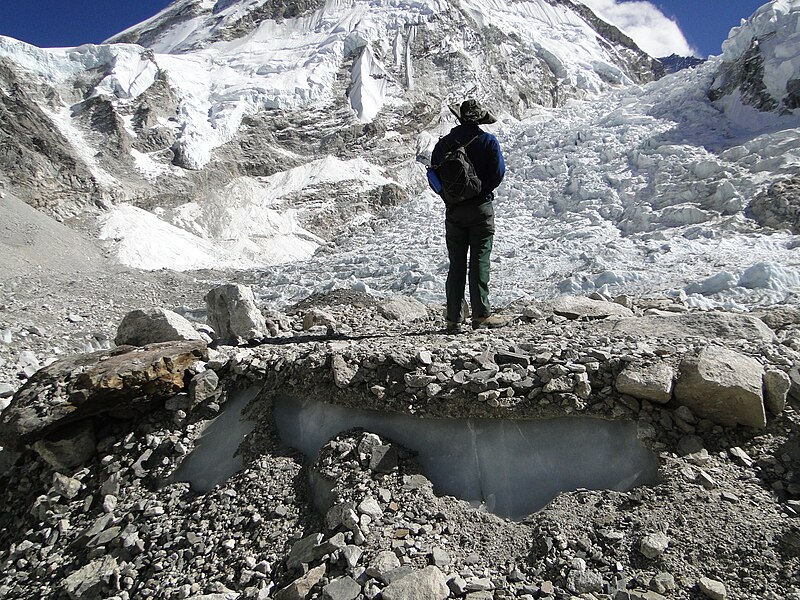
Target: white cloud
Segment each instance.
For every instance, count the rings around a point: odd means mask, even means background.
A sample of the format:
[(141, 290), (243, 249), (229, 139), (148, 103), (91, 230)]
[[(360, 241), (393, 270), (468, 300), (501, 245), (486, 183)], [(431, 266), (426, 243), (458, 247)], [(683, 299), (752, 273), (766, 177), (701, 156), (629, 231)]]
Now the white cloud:
[(699, 55), (698, 51), (691, 47), (677, 23), (666, 16), (655, 5), (648, 1), (602, 0), (581, 0), (581, 2), (590, 8), (604, 20), (614, 25), (635, 41), (639, 47), (653, 57), (664, 57), (674, 53), (683, 56)]

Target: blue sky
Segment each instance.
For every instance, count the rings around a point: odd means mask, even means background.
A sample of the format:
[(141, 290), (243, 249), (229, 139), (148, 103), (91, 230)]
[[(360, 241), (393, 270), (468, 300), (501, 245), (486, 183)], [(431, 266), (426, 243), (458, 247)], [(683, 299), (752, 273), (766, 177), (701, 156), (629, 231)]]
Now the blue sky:
[[(719, 54), (721, 45), (731, 28), (739, 25), (740, 19), (749, 17), (763, 2), (759, 0), (653, 0), (649, 2), (630, 0), (583, 0), (607, 19), (627, 32), (646, 50), (659, 55), (667, 49), (683, 50), (683, 55), (690, 52), (704, 57), (710, 54)], [(133, 1), (105, 0), (38, 0), (34, 2), (16, 2), (12, 0), (3, 0), (0, 4), (0, 34), (16, 38), (41, 47), (74, 46), (86, 43), (97, 43), (153, 15), (169, 4), (169, 0), (137, 0)], [(674, 29), (662, 20), (664, 16), (678, 24)], [(661, 17), (652, 11), (653, 5), (659, 9)], [(651, 51), (646, 44), (653, 44)]]

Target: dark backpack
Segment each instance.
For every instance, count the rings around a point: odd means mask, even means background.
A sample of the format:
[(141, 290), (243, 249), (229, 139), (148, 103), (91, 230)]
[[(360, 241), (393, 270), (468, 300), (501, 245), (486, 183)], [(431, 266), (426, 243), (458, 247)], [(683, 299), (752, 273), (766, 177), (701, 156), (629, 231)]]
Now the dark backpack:
[(449, 150), (438, 165), (434, 166), (434, 170), (441, 184), (441, 196), (447, 205), (454, 205), (479, 195), (482, 187), (481, 181), (478, 177), (474, 167), (466, 152), (466, 147), (482, 135), (482, 133), (467, 142)]

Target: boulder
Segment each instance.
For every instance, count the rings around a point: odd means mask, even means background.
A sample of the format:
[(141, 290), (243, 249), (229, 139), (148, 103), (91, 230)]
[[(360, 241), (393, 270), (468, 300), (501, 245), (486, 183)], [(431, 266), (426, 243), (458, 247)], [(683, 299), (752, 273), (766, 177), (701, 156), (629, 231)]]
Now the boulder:
[(675, 399), (679, 404), (687, 406), (696, 414), (720, 424), (731, 426), (738, 424), (762, 429), (767, 425), (762, 392), (763, 367), (758, 361), (728, 349), (717, 346), (709, 346), (701, 351), (698, 355), (686, 358), (682, 361), (674, 392)]
[(129, 346), (62, 359), (38, 371), (16, 394), (0, 420), (0, 445), (15, 448), (48, 437), (68, 424), (106, 413), (127, 414), (132, 410), (149, 410), (154, 400), (166, 399), (184, 390), (191, 365), (206, 357), (206, 343), (199, 341), (157, 343), (139, 349)]
[(218, 397), (217, 389), (219, 385), (219, 378), (215, 371), (211, 370), (206, 370), (194, 376), (189, 383), (188, 390), (190, 402), (190, 407), (194, 407), (204, 402), (210, 398)]
[(189, 340), (202, 340), (201, 334), (197, 332), (189, 321), (175, 312), (161, 308), (151, 308), (149, 309), (139, 309), (129, 312), (123, 319), (118, 328), (114, 343), (122, 345), (144, 346), (149, 344), (172, 341)]
[(382, 595), (383, 600), (445, 600), (450, 594), (446, 578), (440, 569), (435, 566), (429, 566), (423, 569), (415, 571), (390, 584), (383, 590)]
[(207, 318), (209, 323), (221, 340), (239, 342), (252, 339), (259, 339), (266, 336), (267, 326), (264, 318), (256, 305), (255, 298), (251, 288), (238, 284), (228, 284), (213, 289), (204, 297), (207, 304)]
[(774, 369), (765, 371), (763, 380), (765, 408), (771, 413), (775, 415), (782, 413), (785, 407), (792, 382), (788, 374), (780, 370)]
[(640, 399), (662, 404), (668, 403), (672, 397), (673, 381), (676, 375), (674, 369), (666, 363), (660, 362), (647, 365), (635, 364), (630, 364), (617, 376), (615, 384), (618, 392)]
[(640, 338), (659, 338), (681, 340), (691, 337), (716, 340), (723, 344), (727, 339), (733, 342), (745, 339), (755, 342), (774, 342), (776, 338), (772, 330), (761, 320), (754, 316), (713, 311), (709, 312), (680, 313), (665, 315), (650, 315), (633, 319), (623, 319), (602, 325), (615, 333)]
[(554, 313), (572, 320), (583, 319), (604, 319), (612, 316), (625, 317), (632, 317), (634, 314), (631, 310), (617, 303), (600, 300), (596, 300), (580, 296), (567, 296), (558, 297), (551, 303), (551, 307)]
[(392, 320), (407, 322), (424, 319), (428, 317), (428, 311), (426, 306), (411, 296), (393, 296), (381, 302), (378, 306), (378, 312), (387, 319)]

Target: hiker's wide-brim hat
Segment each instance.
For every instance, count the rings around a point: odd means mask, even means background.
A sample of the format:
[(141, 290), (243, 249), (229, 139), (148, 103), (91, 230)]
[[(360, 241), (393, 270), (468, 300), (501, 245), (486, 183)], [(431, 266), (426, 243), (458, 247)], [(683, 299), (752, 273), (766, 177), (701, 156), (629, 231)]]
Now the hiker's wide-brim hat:
[(458, 118), (461, 123), (488, 124), (494, 123), (498, 120), (491, 113), (484, 109), (478, 101), (473, 99), (462, 101), (461, 105), (455, 104), (449, 105), (449, 110)]

